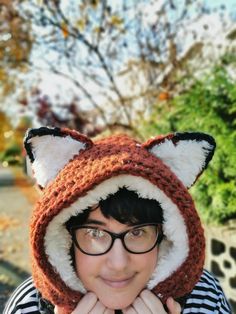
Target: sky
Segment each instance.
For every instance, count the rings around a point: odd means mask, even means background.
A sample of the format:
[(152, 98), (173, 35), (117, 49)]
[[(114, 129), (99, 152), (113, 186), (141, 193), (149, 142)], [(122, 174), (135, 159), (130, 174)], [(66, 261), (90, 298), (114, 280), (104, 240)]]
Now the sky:
[(226, 6), (226, 8), (231, 10), (231, 9), (236, 7), (236, 3), (235, 0), (224, 0), (226, 1), (218, 0), (205, 0), (205, 3), (211, 7), (214, 7), (222, 5)]
[[(209, 17), (209, 15), (204, 17), (201, 22), (197, 22), (196, 24), (186, 25), (186, 30), (194, 29), (194, 28), (198, 29), (198, 35), (200, 40), (201, 33), (202, 29), (202, 36), (209, 36), (209, 41), (213, 40), (216, 42), (223, 42), (222, 32), (219, 30), (220, 24), (218, 21), (217, 14), (213, 12)], [(226, 1), (218, 0), (205, 0), (205, 2), (211, 9), (218, 8), (224, 5), (225, 9), (223, 11), (226, 15), (228, 10), (230, 12), (232, 11), (236, 11), (236, 0), (224, 0)], [(61, 84), (61, 79), (53, 79), (55, 83), (55, 89), (53, 90), (51, 85), (48, 81), (48, 73), (44, 75), (44, 79), (42, 80), (41, 87), (46, 93), (50, 93), (53, 98), (56, 93), (57, 95), (58, 88)], [(150, 4), (150, 11), (147, 5), (147, 11), (148, 9), (150, 14), (146, 21), (150, 21), (154, 7), (159, 8), (157, 7), (166, 1), (164, 0), (154, 0), (152, 1), (146, 1), (149, 3), (153, 2), (153, 8)], [(66, 95), (73, 94), (73, 87), (69, 83), (65, 93)], [(181, 36), (184, 38), (186, 37), (185, 41), (186, 49), (191, 45), (190, 40), (186, 39), (188, 35), (183, 33)], [(209, 24), (210, 26), (208, 30), (204, 30), (204, 24)], [(63, 86), (67, 86), (66, 82), (63, 82)], [(181, 4), (184, 0), (179, 0)], [(230, 22), (227, 18), (225, 22)], [(123, 87), (127, 90), (126, 86)], [(127, 84), (124, 81), (123, 84)], [(236, 13), (234, 15), (236, 18)], [(50, 82), (52, 80), (49, 78)], [(117, 2), (113, 0), (114, 2)]]
[[(74, 85), (63, 79), (53, 76), (55, 75), (49, 75), (48, 71), (47, 72), (42, 73), (42, 80), (40, 84), (40, 89), (47, 95), (49, 95), (52, 100), (54, 99), (57, 103), (59, 102), (58, 95), (58, 90), (60, 95), (65, 95), (62, 98), (66, 97), (67, 101), (71, 101), (70, 100), (76, 92)], [(234, 16), (236, 21), (236, 0), (224, 0), (226, 1), (218, 0), (205, 0), (205, 2), (211, 9), (216, 8), (220, 8), (218, 7), (225, 5), (226, 10), (222, 12), (230, 11), (228, 12), (235, 11)], [(211, 39), (221, 41), (220, 33), (218, 29), (219, 25), (217, 18), (213, 15), (209, 16), (206, 16), (206, 20), (211, 23), (212, 27), (209, 28), (208, 32), (211, 33)], [(205, 22), (203, 19), (200, 24), (192, 25), (186, 25), (186, 31), (190, 28), (194, 29), (194, 28), (198, 29), (198, 34), (200, 29), (203, 31)], [(163, 3), (165, 3), (165, 0), (151, 0), (146, 2), (148, 3), (152, 2), (157, 7)], [(151, 5), (149, 7), (150, 15), (147, 19), (147, 24), (150, 19), (148, 18), (152, 16), (153, 9)], [(185, 36), (184, 31), (181, 38), (185, 38), (185, 44), (188, 44), (188, 41)], [(108, 0), (113, 3), (117, 2), (120, 3), (120, 0)], [(181, 4), (185, 0), (178, 0)], [(49, 54), (47, 54), (47, 59), (49, 58)], [(126, 0), (129, 1), (135, 1), (133, 0)]]

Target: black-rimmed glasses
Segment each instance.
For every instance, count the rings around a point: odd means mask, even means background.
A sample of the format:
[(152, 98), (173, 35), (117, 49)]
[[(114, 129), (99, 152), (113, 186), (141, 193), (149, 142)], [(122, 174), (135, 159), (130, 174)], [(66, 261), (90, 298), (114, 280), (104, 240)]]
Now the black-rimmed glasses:
[(146, 253), (152, 250), (155, 246), (161, 242), (163, 236), (162, 231), (161, 224), (142, 224), (129, 229), (124, 232), (118, 233), (114, 233), (96, 226), (90, 226), (86, 225), (80, 226), (73, 226), (70, 230), (72, 237), (74, 243), (79, 250), (85, 254), (95, 256), (105, 254), (112, 248), (113, 244), (116, 239), (120, 239), (125, 249), (129, 252), (135, 254), (141, 254)]

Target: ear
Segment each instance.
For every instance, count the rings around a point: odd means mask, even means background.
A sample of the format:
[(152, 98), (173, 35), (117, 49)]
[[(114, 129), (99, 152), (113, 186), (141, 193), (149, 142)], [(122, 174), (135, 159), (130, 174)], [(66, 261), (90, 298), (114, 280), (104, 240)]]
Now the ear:
[(175, 174), (182, 182), (187, 188), (191, 187), (195, 182), (200, 175), (205, 169), (213, 156), (216, 145), (214, 138), (207, 134), (194, 132), (190, 133), (180, 133), (170, 134), (166, 136), (161, 136), (151, 139), (142, 145), (144, 147), (150, 151), (154, 155), (162, 160)]
[(58, 173), (74, 156), (79, 154), (81, 150), (87, 149), (93, 145), (93, 142), (85, 136), (75, 131), (66, 129), (42, 127), (37, 129), (30, 129), (26, 134), (24, 141), (24, 145), (27, 153), (32, 164), (32, 169), (35, 177), (38, 184), (43, 188), (52, 180), (55, 178)]

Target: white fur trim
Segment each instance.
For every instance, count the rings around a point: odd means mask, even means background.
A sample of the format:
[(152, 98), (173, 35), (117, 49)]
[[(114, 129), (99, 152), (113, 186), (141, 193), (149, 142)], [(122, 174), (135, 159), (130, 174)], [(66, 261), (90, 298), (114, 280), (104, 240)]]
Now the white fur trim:
[(74, 155), (79, 153), (80, 150), (85, 148), (85, 143), (73, 139), (69, 136), (61, 137), (50, 135), (43, 136), (38, 136), (34, 137), (29, 140), (32, 146), (33, 156), (34, 154), (35, 159), (32, 166), (37, 183), (44, 188), (49, 182), (55, 178), (58, 173), (68, 162)]
[(141, 177), (129, 175), (119, 175), (103, 182), (97, 186), (85, 196), (80, 198), (69, 207), (64, 209), (56, 216), (50, 222), (45, 235), (45, 250), (49, 258), (49, 262), (53, 265), (60, 275), (63, 281), (71, 288), (77, 291), (86, 292), (81, 282), (77, 276), (73, 268), (70, 257), (69, 252), (71, 245), (71, 239), (64, 225), (64, 224), (70, 217), (82, 212), (87, 207), (97, 204), (101, 199), (105, 199), (109, 194), (113, 194), (121, 187), (125, 187), (130, 190), (136, 191), (140, 197), (151, 199), (156, 199), (160, 204), (163, 209), (164, 220), (165, 222), (163, 228), (167, 240), (161, 243), (157, 265), (153, 275), (148, 284), (148, 288), (151, 289), (168, 277), (183, 263), (188, 255), (189, 248), (186, 227), (182, 216), (177, 207), (165, 194), (149, 181)]
[(206, 158), (210, 150), (212, 150), (212, 146), (207, 141), (185, 140), (180, 141), (175, 144), (170, 140), (166, 139), (163, 143), (153, 146), (149, 151), (162, 160), (176, 175), (183, 183), (186, 187), (190, 187), (194, 182), (201, 171), (204, 169), (205, 165)]

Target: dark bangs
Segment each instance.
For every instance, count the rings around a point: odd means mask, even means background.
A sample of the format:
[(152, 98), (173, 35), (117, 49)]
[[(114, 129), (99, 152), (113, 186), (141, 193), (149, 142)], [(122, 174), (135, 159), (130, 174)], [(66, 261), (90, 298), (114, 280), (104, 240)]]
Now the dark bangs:
[(99, 204), (102, 214), (107, 218), (112, 218), (118, 221), (123, 224), (132, 225), (147, 223), (163, 223), (163, 216), (162, 209), (160, 205), (156, 200), (140, 198), (136, 192), (129, 190), (125, 188), (120, 188), (116, 193), (108, 196), (105, 200), (100, 200)]
[(140, 198), (136, 192), (131, 191), (124, 187), (119, 189), (115, 194), (110, 194), (105, 200), (101, 200), (96, 208), (88, 208), (78, 215), (72, 217), (66, 222), (66, 226), (68, 230), (73, 226), (78, 225), (76, 226), (85, 224), (88, 219), (90, 212), (100, 207), (102, 213), (107, 219), (112, 218), (123, 224), (129, 225), (133, 225), (149, 223), (163, 223), (163, 214), (162, 209), (160, 205), (156, 200)]

